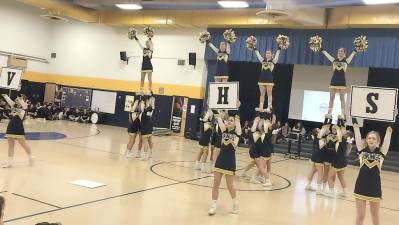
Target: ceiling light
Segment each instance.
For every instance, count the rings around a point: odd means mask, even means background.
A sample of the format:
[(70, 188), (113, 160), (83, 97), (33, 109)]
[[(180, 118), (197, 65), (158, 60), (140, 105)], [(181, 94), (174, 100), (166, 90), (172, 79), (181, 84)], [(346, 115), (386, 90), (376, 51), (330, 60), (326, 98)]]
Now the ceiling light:
[(372, 5), (387, 4), (392, 4), (399, 3), (399, 0), (363, 0), (364, 4), (368, 5)]
[(143, 8), (141, 5), (137, 4), (116, 4), (117, 7), (121, 9), (128, 10), (139, 10)]
[(249, 6), (249, 4), (245, 1), (218, 1), (218, 3), (221, 7), (226, 8), (248, 8)]

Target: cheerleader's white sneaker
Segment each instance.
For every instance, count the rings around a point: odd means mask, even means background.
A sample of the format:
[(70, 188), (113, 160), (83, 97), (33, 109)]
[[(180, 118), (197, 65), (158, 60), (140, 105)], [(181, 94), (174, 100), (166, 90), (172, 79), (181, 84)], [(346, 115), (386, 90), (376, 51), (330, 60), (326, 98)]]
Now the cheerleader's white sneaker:
[(239, 203), (234, 203), (233, 206), (232, 212), (230, 213), (235, 214), (239, 214)]
[(211, 216), (216, 214), (216, 212), (217, 206), (215, 202), (213, 202), (209, 210), (208, 211), (208, 215)]
[(139, 150), (137, 151), (136, 152), (136, 153), (134, 157), (136, 158), (140, 158), (141, 156), (141, 151)]
[(8, 160), (3, 164), (2, 168), (11, 168), (12, 166), (12, 161)]
[(194, 169), (197, 170), (201, 170), (201, 165), (199, 161), (196, 161), (195, 164)]
[(252, 176), (250, 180), (251, 183), (257, 184), (261, 184), (261, 183), (257, 178), (256, 176)]
[(262, 185), (265, 187), (271, 187), (272, 185), (271, 181), (269, 180), (271, 179), (266, 179), (266, 180)]
[(29, 166), (34, 166), (35, 162), (35, 157), (34, 156), (30, 156), (29, 159)]
[(306, 191), (315, 191), (317, 190), (310, 185), (312, 184), (307, 184), (305, 188)]

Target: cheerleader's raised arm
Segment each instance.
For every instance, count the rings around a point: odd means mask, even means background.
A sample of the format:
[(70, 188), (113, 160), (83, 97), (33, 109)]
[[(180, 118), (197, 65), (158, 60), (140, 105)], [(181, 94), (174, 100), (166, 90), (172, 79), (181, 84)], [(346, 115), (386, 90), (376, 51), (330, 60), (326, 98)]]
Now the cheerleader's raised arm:
[(273, 62), (275, 65), (278, 61), (281, 51), (281, 50), (282, 49), (278, 48), (275, 53), (273, 58)]
[(392, 129), (391, 127), (387, 127), (385, 136), (383, 141), (383, 145), (382, 145), (380, 150), (382, 154), (384, 154), (386, 156), (388, 152), (390, 146), (392, 134)]
[(216, 45), (212, 44), (214, 43), (208, 42), (209, 47), (217, 54), (219, 51), (219, 49), (214, 46)]

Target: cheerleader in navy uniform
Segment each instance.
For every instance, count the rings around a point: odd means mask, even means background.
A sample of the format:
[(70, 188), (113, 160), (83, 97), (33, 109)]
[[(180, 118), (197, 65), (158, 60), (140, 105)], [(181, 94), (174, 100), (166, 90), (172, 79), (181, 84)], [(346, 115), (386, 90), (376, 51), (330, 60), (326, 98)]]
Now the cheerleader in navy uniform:
[(140, 137), (141, 135), (142, 144), (144, 152), (142, 152), (141, 156), (141, 160), (148, 160), (150, 156), (150, 137), (152, 136), (153, 128), (152, 116), (155, 105), (155, 99), (152, 94), (151, 92), (149, 95), (144, 96), (144, 102), (143, 100), (141, 104), (140, 125)]
[(252, 143), (249, 150), (249, 154), (251, 159), (251, 161), (244, 169), (241, 175), (243, 178), (247, 177), (246, 174), (255, 164), (257, 168), (257, 173), (250, 178), (251, 183), (261, 184), (264, 186), (269, 186), (269, 184), (263, 181), (265, 178), (268, 179), (268, 175), (266, 170), (266, 166), (262, 156), (264, 145), (265, 140), (266, 142), (266, 133), (268, 130), (268, 125), (264, 123), (266, 123), (264, 116), (262, 116), (259, 112), (255, 119), (251, 128), (252, 138)]
[(344, 48), (338, 48), (337, 58), (335, 58), (329, 54), (326, 50), (322, 49), (321, 51), (325, 56), (333, 65), (333, 76), (332, 76), (329, 88), (330, 88), (330, 97), (328, 109), (328, 112), (326, 116), (331, 117), (336, 93), (339, 93), (340, 97), (341, 107), (341, 114), (345, 119), (345, 95), (347, 86), (346, 81), (345, 74), (348, 66), (351, 62), (356, 54), (355, 50), (346, 58), (346, 53)]
[(212, 120), (213, 114), (211, 110), (207, 110), (204, 114), (202, 118), (200, 120), (200, 141), (199, 139), (200, 152), (199, 152), (196, 160), (195, 169), (200, 170), (205, 173), (206, 171), (207, 173), (206, 161), (208, 156), (209, 148), (210, 141), (212, 133)]
[[(139, 119), (140, 113), (140, 107), (142, 100), (143, 102), (143, 97), (140, 93), (135, 96), (135, 99), (132, 105), (131, 110), (129, 113), (129, 123), (128, 128), (129, 140), (127, 146), (126, 153), (126, 157), (130, 158), (134, 157), (134, 154), (132, 149), (135, 143), (137, 135), (141, 134), (140, 133), (140, 117)], [(139, 146), (136, 152), (136, 156), (140, 157), (140, 143)]]
[(211, 42), (208, 42), (209, 47), (217, 54), (217, 66), (216, 73), (214, 77), (215, 82), (227, 82), (229, 78), (228, 65), (228, 60), (230, 53), (230, 43), (226, 42), (220, 42), (219, 49), (214, 46)]
[[(214, 121), (213, 132), (211, 138), (211, 151), (210, 170), (211, 176), (213, 176), (213, 170), (215, 165), (214, 165), (219, 155), (221, 147), (222, 139), (222, 132), (220, 127), (218, 123), (216, 118), (214, 116)], [(219, 115), (223, 120), (227, 119), (226, 116), (228, 116), (227, 112), (222, 110), (223, 111), (219, 111)]]
[(143, 56), (141, 72), (140, 89), (142, 93), (144, 89), (144, 83), (146, 75), (148, 77), (149, 87), (149, 91), (152, 91), (152, 78), (153, 66), (151, 61), (153, 52), (154, 51), (153, 44), (153, 43), (150, 37), (145, 43), (145, 47), (144, 47), (136, 36), (134, 36), (134, 38), (137, 42), (140, 47), (143, 51)]
[(21, 145), (28, 155), (29, 159), (29, 165), (33, 167), (34, 161), (34, 157), (32, 156), (32, 152), (30, 147), (25, 139), (25, 132), (23, 122), (24, 118), (25, 120), (27, 106), (26, 101), (26, 97), (20, 94), (14, 101), (10, 99), (8, 95), (4, 94), (2, 95), (5, 100), (11, 107), (10, 120), (8, 125), (5, 137), (7, 138), (8, 142), (8, 159), (2, 168), (8, 168), (12, 167), (14, 154), (15, 140)]
[(342, 191), (339, 195), (346, 198), (347, 194), (346, 186), (347, 187), (344, 175), (346, 166), (347, 166), (347, 161), (346, 157), (350, 152), (352, 147), (352, 143), (353, 133), (345, 128), (345, 123), (342, 117), (339, 116), (336, 128), (337, 132), (337, 138), (338, 140), (335, 146), (334, 156), (332, 162), (331, 167), (329, 171), (328, 178), (328, 182), (330, 191), (327, 195), (331, 197), (335, 197), (335, 191), (334, 186), (336, 175), (341, 183)]
[(329, 132), (326, 137), (326, 144), (324, 148), (323, 155), (324, 170), (323, 173), (323, 191), (325, 195), (328, 195), (328, 175), (331, 168), (331, 166), (335, 152), (336, 146), (338, 142), (337, 129), (335, 125), (331, 125), (329, 131)]
[(278, 48), (274, 55), (271, 50), (266, 50), (264, 58), (260, 53), (258, 49), (255, 49), (255, 52), (258, 59), (262, 64), (261, 73), (260, 75), (258, 84), (260, 93), (259, 105), (259, 109), (263, 109), (265, 98), (266, 92), (267, 94), (268, 100), (268, 104), (267, 111), (271, 112), (272, 106), (272, 100), (273, 102), (272, 92), (274, 84), (273, 72), (275, 65), (278, 61), (281, 50), (282, 49)]
[(234, 177), (236, 169), (236, 165), (235, 152), (238, 145), (240, 135), (242, 131), (241, 129), (240, 118), (238, 115), (234, 116), (229, 116), (225, 123), (219, 115), (215, 115), (216, 119), (217, 117), (218, 124), (222, 132), (222, 138), (220, 154), (217, 158), (215, 165), (214, 172), (214, 181), (212, 191), (212, 203), (211, 207), (208, 212), (209, 215), (214, 215), (216, 211), (220, 185), (223, 175), (225, 176), (227, 187), (233, 200), (233, 207), (232, 214), (239, 214), (239, 206), (238, 202), (236, 198), (236, 192), (234, 186)]
[(314, 190), (311, 185), (314, 176), (317, 172), (317, 186), (316, 193), (318, 194), (322, 194), (323, 192), (322, 186), (324, 174), (324, 158), (327, 140), (327, 135), (326, 135), (330, 128), (332, 120), (326, 117), (323, 125), (321, 129), (315, 130), (313, 134), (314, 140), (314, 144), (315, 148), (312, 154), (310, 161), (312, 168), (308, 176), (308, 183), (305, 188), (305, 189), (309, 191), (313, 191)]
[(363, 225), (365, 216), (366, 207), (366, 203), (369, 202), (373, 225), (379, 225), (379, 216), (380, 200), (382, 199), (381, 180), (380, 176), (382, 164), (389, 150), (392, 133), (392, 128), (388, 127), (381, 147), (379, 147), (381, 142), (379, 133), (375, 131), (369, 131), (364, 142), (362, 139), (359, 127), (356, 119), (352, 118), (353, 122), (356, 145), (358, 150), (360, 162), (360, 170), (355, 185), (354, 196), (356, 199), (356, 206), (357, 212), (356, 225)]

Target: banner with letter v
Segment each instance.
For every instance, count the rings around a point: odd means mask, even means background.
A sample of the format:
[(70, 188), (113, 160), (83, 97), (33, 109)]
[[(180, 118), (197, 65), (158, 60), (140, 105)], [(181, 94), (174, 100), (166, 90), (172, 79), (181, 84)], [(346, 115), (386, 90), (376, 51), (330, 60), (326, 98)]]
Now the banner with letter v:
[(14, 68), (4, 67), (1, 69), (0, 80), (0, 87), (5, 89), (18, 90), (19, 88), (22, 76), (22, 69)]

